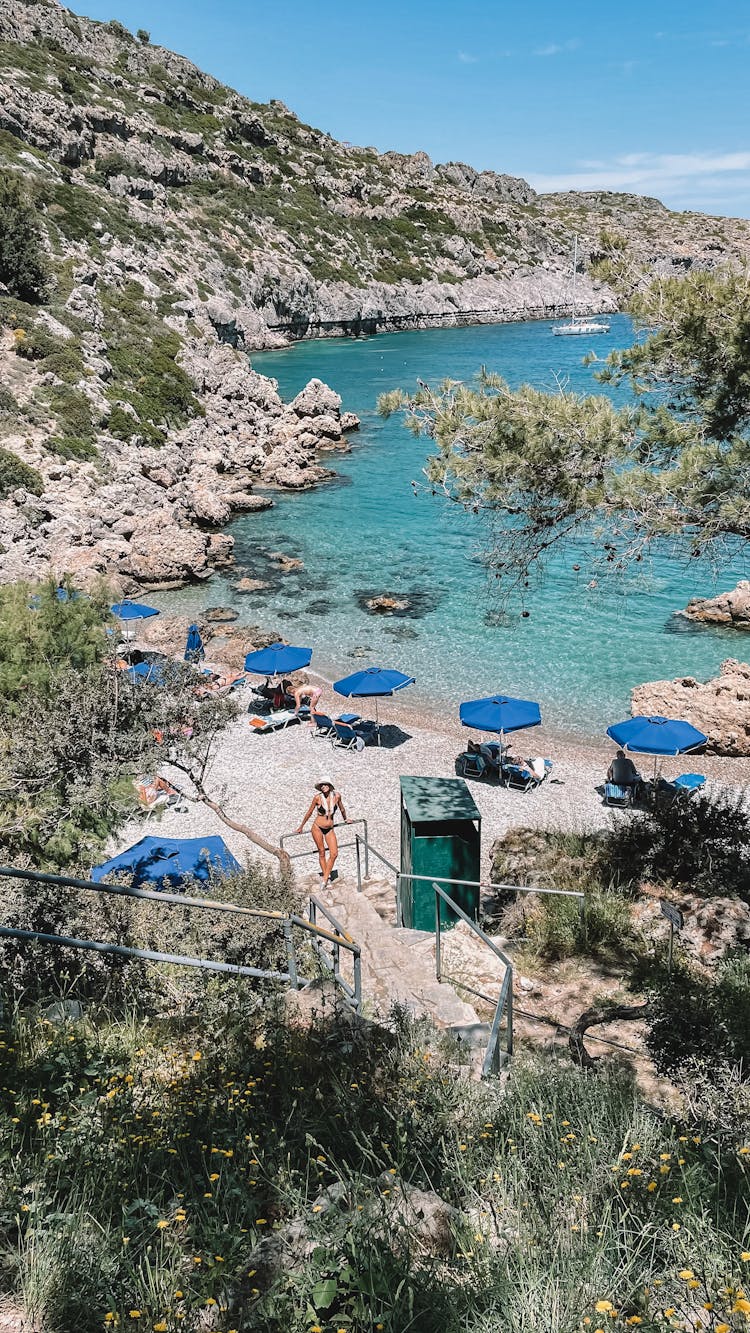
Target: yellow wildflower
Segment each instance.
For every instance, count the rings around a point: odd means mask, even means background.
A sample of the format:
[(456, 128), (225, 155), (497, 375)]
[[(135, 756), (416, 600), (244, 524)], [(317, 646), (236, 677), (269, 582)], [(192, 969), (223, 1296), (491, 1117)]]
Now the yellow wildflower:
[(169, 1226), (169, 1221), (164, 1219), (160, 1219), (156, 1225), (158, 1230), (163, 1230)]
[(750, 1261), (750, 1251), (742, 1251), (740, 1257), (742, 1261), (746, 1262)]
[(167, 1333), (167, 1329), (168, 1327), (166, 1321), (162, 1320), (153, 1325), (153, 1333)]
[(717, 1325), (716, 1324), (715, 1333), (731, 1333), (730, 1329), (730, 1325), (726, 1323), (721, 1323)]
[(739, 1297), (735, 1302), (732, 1308), (732, 1313), (741, 1313), (745, 1315), (750, 1315), (750, 1301), (743, 1297)]
[(680, 1271), (678, 1275), (681, 1279), (686, 1280), (690, 1279), (694, 1277), (694, 1273), (692, 1269), (688, 1268), (685, 1268)]
[(595, 1305), (595, 1309), (597, 1313), (607, 1313), (614, 1308), (612, 1302), (605, 1300), (598, 1300)]

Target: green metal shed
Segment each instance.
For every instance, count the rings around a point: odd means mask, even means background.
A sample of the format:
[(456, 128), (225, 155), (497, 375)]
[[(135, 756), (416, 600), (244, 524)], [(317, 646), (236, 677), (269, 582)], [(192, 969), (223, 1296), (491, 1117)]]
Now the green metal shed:
[[(435, 897), (431, 882), (436, 881), (472, 919), (477, 919), (479, 908), (479, 888), (472, 885), (449, 885), (444, 880), (480, 881), (481, 815), (465, 781), (459, 778), (401, 777), (401, 876), (427, 876), (427, 879), (401, 879), (402, 924), (407, 927), (425, 930), (435, 930)], [(440, 898), (440, 922), (449, 925), (457, 920), (455, 912)]]

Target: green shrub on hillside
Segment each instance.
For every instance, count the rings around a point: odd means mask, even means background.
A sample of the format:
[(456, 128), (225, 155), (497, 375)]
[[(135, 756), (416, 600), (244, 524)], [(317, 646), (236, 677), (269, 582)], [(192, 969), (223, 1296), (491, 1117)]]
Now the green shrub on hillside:
[(750, 809), (745, 794), (726, 792), (697, 794), (661, 802), (652, 810), (635, 813), (630, 821), (618, 823), (603, 847), (602, 868), (614, 878), (652, 879), (655, 883), (688, 887), (693, 892), (708, 895), (723, 895), (750, 892)]
[(13, 295), (25, 301), (38, 302), (44, 299), (49, 276), (42, 243), (42, 234), (35, 209), (23, 188), (18, 177), (7, 172), (0, 172), (0, 280)]
[(4, 499), (18, 488), (22, 488), (36, 495), (40, 495), (44, 488), (43, 479), (36, 469), (27, 464), (14, 453), (6, 448), (0, 446), (0, 499)]
[(52, 437), (46, 441), (46, 449), (58, 456), (68, 460), (89, 461), (99, 456), (99, 452), (95, 444), (90, 439), (81, 439), (74, 436)]
[(0, 385), (0, 416), (15, 417), (19, 411), (19, 405), (12, 391), (5, 385)]
[(58, 431), (64, 436), (91, 441), (94, 436), (94, 426), (91, 405), (86, 395), (80, 390), (64, 384), (45, 387), (40, 393), (56, 423)]
[(651, 1010), (648, 1020), (647, 1046), (659, 1072), (676, 1075), (692, 1057), (709, 1067), (729, 1063), (741, 1070), (743, 1079), (750, 1080), (750, 955), (734, 952), (721, 960), (714, 974), (710, 975), (684, 958), (677, 958), (670, 977), (661, 958), (660, 964), (642, 979), (649, 985)]
[(120, 438), (127, 439), (140, 432), (155, 443), (163, 441), (165, 430), (179, 426), (191, 417), (202, 413), (201, 405), (195, 396), (193, 383), (176, 361), (182, 345), (180, 337), (152, 313), (139, 282), (131, 282), (122, 288), (109, 288), (101, 294), (107, 317), (108, 355), (115, 374), (109, 390), (112, 400), (121, 399), (130, 403), (137, 414), (138, 423), (120, 408), (114, 407), (109, 428)]
[(116, 175), (128, 175), (133, 174), (132, 163), (122, 153), (115, 152), (96, 157), (95, 162), (95, 168), (97, 175), (107, 180)]
[(19, 358), (42, 363), (41, 368), (44, 372), (48, 371), (69, 383), (73, 383), (81, 378), (85, 369), (78, 338), (63, 338), (52, 333), (42, 325), (37, 324), (28, 328), (18, 328), (15, 340), (15, 353)]

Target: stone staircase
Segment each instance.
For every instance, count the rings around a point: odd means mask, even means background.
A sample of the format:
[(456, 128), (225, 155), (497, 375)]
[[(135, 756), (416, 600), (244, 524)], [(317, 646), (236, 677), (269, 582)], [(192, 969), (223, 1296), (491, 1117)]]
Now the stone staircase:
[[(395, 901), (393, 883), (375, 876), (364, 882), (362, 894), (357, 891), (356, 878), (344, 870), (324, 892), (315, 873), (304, 877), (302, 883), (308, 892), (315, 895), (332, 913), (344, 929), (361, 946), (362, 986), (364, 1007), (384, 1015), (397, 1003), (415, 1015), (429, 1017), (438, 1029), (450, 1033), (470, 1049), (474, 1068), (479, 1070), (489, 1037), (492, 1007), (480, 1002), (481, 1014), (450, 981), (437, 982), (435, 971), (435, 938), (432, 932), (395, 927)], [(443, 934), (443, 971), (497, 998), (503, 976), (489, 950), (462, 924)]]

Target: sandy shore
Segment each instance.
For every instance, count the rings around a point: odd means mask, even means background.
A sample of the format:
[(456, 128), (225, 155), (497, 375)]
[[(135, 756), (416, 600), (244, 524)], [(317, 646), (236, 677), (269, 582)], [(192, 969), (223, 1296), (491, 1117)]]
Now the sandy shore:
[[(309, 724), (291, 725), (285, 731), (259, 735), (248, 724), (249, 689), (237, 694), (244, 711), (220, 739), (207, 783), (211, 795), (221, 801), (228, 814), (242, 821), (274, 844), (299, 825), (311, 800), (315, 780), (328, 777), (341, 792), (349, 817), (367, 819), (370, 841), (394, 863), (399, 859), (401, 775), (455, 777), (455, 760), (470, 738), (479, 739), (481, 735), (461, 727), (456, 718), (430, 715), (410, 708), (406, 694), (382, 701), (383, 745), (349, 753), (316, 736)], [(469, 778), (469, 786), (482, 815), (482, 874), (489, 870), (489, 851), (495, 839), (512, 826), (555, 827), (580, 830), (605, 826), (609, 821), (630, 816), (602, 805), (601, 786), (615, 747), (607, 741), (583, 743), (552, 735), (542, 727), (513, 735), (513, 750), (525, 758), (541, 754), (554, 762), (549, 780), (528, 793)], [(132, 821), (116, 840), (117, 849), (128, 846), (146, 832), (159, 831), (167, 836), (195, 837), (218, 832), (240, 860), (248, 857), (248, 840), (226, 828), (210, 810), (191, 802), (183, 814), (170, 809), (147, 820)], [(750, 760), (685, 756), (660, 762), (665, 778), (687, 771), (706, 773), (710, 783), (739, 789), (750, 787)], [(320, 705), (323, 711), (345, 712), (344, 702), (325, 693)], [(309, 835), (290, 840), (289, 851), (313, 848)], [(353, 853), (342, 854), (341, 875), (353, 867)], [(639, 761), (644, 777), (652, 773), (652, 761), (644, 756)], [(368, 701), (362, 700), (363, 716), (369, 713)], [(298, 863), (312, 870), (313, 860)]]

